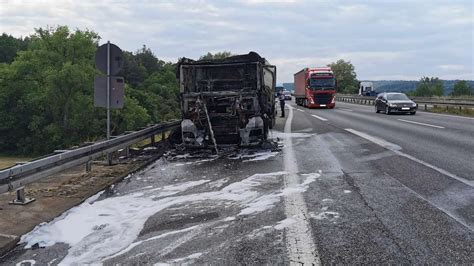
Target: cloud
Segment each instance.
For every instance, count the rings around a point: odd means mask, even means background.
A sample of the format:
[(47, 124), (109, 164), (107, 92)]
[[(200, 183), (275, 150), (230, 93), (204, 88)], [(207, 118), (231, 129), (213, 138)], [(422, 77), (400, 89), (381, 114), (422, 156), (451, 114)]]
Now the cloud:
[(438, 67), (443, 70), (452, 71), (461, 71), (465, 69), (465, 66), (463, 65), (447, 64), (445, 65), (439, 65)]
[(100, 34), (103, 41), (110, 40), (126, 50), (135, 51), (144, 44), (151, 48), (158, 57), (174, 61), (183, 56), (196, 58), (208, 52), (229, 51), (235, 54), (256, 51), (278, 67), (278, 82), (292, 81), (294, 73), (304, 67), (325, 65), (339, 59), (353, 62), (359, 79), (374, 79), (380, 77), (395, 77), (399, 79), (418, 79), (423, 75), (445, 78), (457, 75), (473, 78), (473, 9), (471, 1), (386, 1), (382, 2), (359, 0), (344, 1), (255, 0), (220, 1), (216, 0), (140, 1), (53, 1), (46, 0), (38, 1), (0, 0), (2, 4), (0, 11), (0, 31), (17, 36), (25, 36), (32, 33), (34, 28), (67, 24), (70, 28), (91, 29)]

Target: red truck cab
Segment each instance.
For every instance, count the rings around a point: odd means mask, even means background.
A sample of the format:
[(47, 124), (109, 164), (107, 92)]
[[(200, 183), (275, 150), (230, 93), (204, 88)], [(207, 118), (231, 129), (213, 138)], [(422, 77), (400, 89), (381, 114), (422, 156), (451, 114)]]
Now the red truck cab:
[(335, 107), (336, 87), (336, 80), (333, 72), (330, 67), (317, 67), (315, 68), (305, 68), (294, 75), (295, 98), (296, 104), (311, 108), (327, 108), (331, 109)]

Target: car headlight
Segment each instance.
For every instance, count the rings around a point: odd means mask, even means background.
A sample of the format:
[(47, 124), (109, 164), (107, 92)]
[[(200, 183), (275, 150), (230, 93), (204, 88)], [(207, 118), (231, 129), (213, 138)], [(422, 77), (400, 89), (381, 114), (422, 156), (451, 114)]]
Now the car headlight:
[(412, 107), (416, 107), (417, 105), (418, 104), (414, 103), (413, 102)]
[(389, 103), (389, 107), (396, 107), (398, 105), (391, 103)]

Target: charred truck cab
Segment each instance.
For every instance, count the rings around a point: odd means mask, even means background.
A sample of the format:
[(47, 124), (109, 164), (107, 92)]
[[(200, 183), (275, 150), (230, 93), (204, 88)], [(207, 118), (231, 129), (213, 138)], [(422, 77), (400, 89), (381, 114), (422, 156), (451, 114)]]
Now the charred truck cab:
[(276, 81), (276, 67), (254, 52), (248, 54), (233, 56), (224, 59), (202, 60), (197, 61), (183, 57), (178, 63), (177, 76), (180, 86), (182, 118), (181, 128), (183, 144), (187, 147), (202, 147), (235, 144), (246, 146), (260, 144), (267, 138), (269, 129), (275, 125), (275, 99), (274, 93)]

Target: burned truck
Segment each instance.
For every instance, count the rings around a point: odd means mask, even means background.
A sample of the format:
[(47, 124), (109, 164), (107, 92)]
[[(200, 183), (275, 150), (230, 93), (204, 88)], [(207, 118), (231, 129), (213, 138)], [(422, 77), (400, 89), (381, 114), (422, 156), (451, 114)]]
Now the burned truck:
[(178, 63), (177, 76), (180, 86), (180, 95), (182, 115), (181, 130), (182, 144), (186, 147), (215, 147), (216, 151), (218, 146), (232, 144), (243, 146), (251, 146), (263, 143), (267, 138), (269, 131), (275, 124), (275, 103), (274, 92), (276, 81), (276, 68), (254, 51), (248, 54), (232, 56), (224, 59), (201, 60), (197, 61), (183, 57)]

